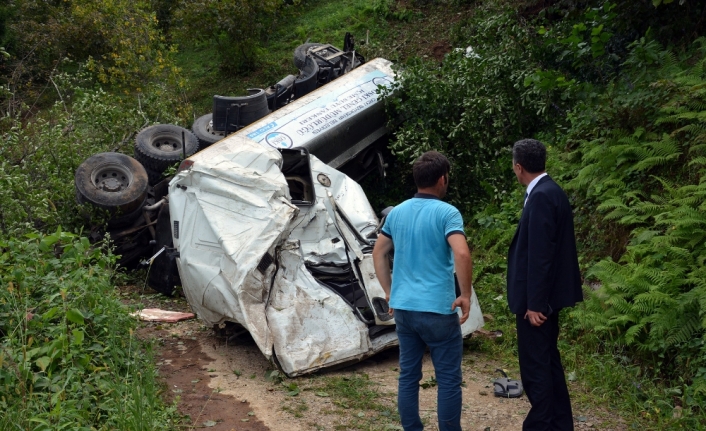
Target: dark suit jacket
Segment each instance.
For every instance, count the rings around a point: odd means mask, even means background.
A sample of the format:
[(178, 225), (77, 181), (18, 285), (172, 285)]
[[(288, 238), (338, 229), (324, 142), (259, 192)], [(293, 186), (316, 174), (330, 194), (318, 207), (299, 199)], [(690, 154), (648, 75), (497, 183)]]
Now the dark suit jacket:
[(567, 196), (564, 192), (548, 175), (539, 180), (531, 192), (525, 206), (515, 234), (509, 249), (507, 286), (509, 308), (515, 314), (523, 314), (528, 310), (546, 313), (550, 306), (553, 311), (572, 306), (583, 299), (577, 255), (572, 212)]

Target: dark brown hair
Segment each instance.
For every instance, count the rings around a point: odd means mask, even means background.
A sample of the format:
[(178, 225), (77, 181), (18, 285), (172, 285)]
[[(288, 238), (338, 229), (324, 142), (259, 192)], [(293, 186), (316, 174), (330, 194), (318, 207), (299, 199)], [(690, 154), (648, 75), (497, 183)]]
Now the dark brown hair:
[(444, 155), (436, 151), (428, 151), (421, 155), (413, 164), (413, 174), (415, 183), (418, 188), (426, 188), (434, 186), (440, 177), (448, 175), (450, 168), (450, 162)]
[(546, 149), (543, 143), (537, 140), (531, 139), (524, 139), (516, 142), (513, 146), (512, 153), (514, 163), (520, 164), (528, 173), (540, 173), (545, 171), (546, 157)]

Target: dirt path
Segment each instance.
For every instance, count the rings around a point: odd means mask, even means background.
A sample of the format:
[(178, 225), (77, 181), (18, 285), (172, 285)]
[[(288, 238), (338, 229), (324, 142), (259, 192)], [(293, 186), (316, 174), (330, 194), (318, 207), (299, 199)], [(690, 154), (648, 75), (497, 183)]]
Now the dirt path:
[[(218, 337), (211, 328), (196, 320), (172, 324), (142, 323), (141, 336), (160, 339), (158, 366), (172, 397), (179, 397), (179, 410), (190, 416), (195, 428), (211, 429), (216, 431), (273, 430), (299, 431), (320, 430), (401, 430), (396, 412), (396, 391), (398, 372), (398, 350), (391, 349), (351, 367), (292, 379), (268, 378), (267, 374), (274, 369), (247, 335), (238, 337)], [(494, 398), (492, 383), (498, 363), (482, 354), (468, 352), (464, 355), (463, 372), (464, 377), (462, 423), (463, 430), (496, 431), (518, 431), (530, 406), (525, 396), (517, 399)], [(619, 419), (604, 411), (588, 410), (574, 405), (575, 429), (622, 430), (628, 429)], [(436, 430), (436, 388), (433, 383), (433, 368), (427, 354), (424, 363), (424, 376), (421, 383), (429, 388), (420, 388), (420, 412), (428, 430)], [(188, 305), (179, 298), (166, 304), (161, 299), (160, 308), (188, 312)]]

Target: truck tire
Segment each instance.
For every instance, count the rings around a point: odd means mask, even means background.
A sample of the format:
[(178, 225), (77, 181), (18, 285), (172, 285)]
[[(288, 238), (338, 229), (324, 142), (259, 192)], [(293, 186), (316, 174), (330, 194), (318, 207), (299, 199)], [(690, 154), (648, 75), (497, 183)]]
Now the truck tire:
[(216, 95), (213, 96), (212, 122), (211, 126), (213, 129), (229, 133), (234, 132), (256, 121), (270, 113), (266, 94), (263, 89), (255, 88), (247, 89), (248, 96), (237, 96), (233, 97)]
[(294, 85), (294, 98), (297, 99), (310, 92), (316, 89), (318, 85), (319, 68), (317, 63), (312, 57), (307, 57), (304, 66), (300, 69), (300, 74), (296, 79)]
[(137, 220), (142, 217), (144, 207), (147, 203), (148, 199), (146, 198), (139, 207), (130, 213), (124, 214), (119, 213), (113, 216), (107, 223), (107, 229), (112, 230), (133, 226), (138, 223)]
[(145, 169), (146, 173), (147, 171), (148, 179), (148, 183), (151, 187), (158, 183), (162, 180), (163, 174), (162, 172), (153, 171), (152, 169), (146, 168)]
[(148, 177), (144, 168), (138, 161), (131, 157), (120, 153), (107, 152), (94, 155), (85, 160), (78, 168), (75, 173), (75, 184), (77, 199), (80, 204), (87, 203), (107, 210), (119, 216), (133, 214), (136, 218), (135, 212), (143, 205), (147, 195), (148, 183)]
[(225, 137), (224, 131), (217, 131), (212, 128), (212, 120), (213, 114), (209, 113), (196, 119), (192, 126), (192, 131), (199, 141), (199, 150), (203, 149), (217, 142)]
[[(306, 43), (298, 46), (294, 51), (294, 64), (297, 69), (303, 69), (306, 64), (306, 59), (311, 49), (319, 47), (324, 46), (324, 44), (318, 43)], [(329, 66), (329, 63), (322, 60), (314, 57), (318, 65), (322, 67), (325, 66)], [(331, 62), (336, 67), (340, 61), (340, 56)]]
[(135, 158), (147, 168), (155, 172), (161, 173), (169, 166), (182, 160), (183, 156), (182, 141), (182, 134), (183, 132), (185, 152), (187, 157), (194, 154), (198, 150), (199, 142), (196, 136), (190, 131), (186, 129), (175, 125), (163, 124), (158, 124), (146, 128), (139, 132), (136, 137), (135, 152)]

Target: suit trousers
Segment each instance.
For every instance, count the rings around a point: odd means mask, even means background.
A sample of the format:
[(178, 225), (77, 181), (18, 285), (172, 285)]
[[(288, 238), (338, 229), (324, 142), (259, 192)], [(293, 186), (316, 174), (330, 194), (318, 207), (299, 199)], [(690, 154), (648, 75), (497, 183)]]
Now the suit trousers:
[(572, 410), (568, 390), (557, 344), (559, 329), (558, 309), (549, 316), (545, 322), (538, 327), (532, 326), (529, 321), (522, 315), (516, 315), (516, 322), (518, 341), (518, 350), (521, 379), (531, 405), (531, 408), (523, 424), (523, 431), (574, 431)]

